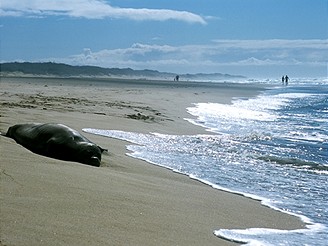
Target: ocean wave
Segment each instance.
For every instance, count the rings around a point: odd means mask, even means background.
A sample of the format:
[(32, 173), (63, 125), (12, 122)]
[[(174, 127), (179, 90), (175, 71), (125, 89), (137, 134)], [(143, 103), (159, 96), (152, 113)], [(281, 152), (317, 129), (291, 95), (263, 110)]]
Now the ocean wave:
[(217, 134), (199, 135), (170, 135), (155, 133), (144, 134), (118, 131), (89, 129), (82, 129), (88, 132), (105, 136), (126, 140), (134, 144), (126, 146), (131, 151), (129, 155), (189, 176), (207, 184), (214, 188), (239, 194), (258, 200), (263, 204), (279, 211), (298, 216), (307, 224), (307, 228), (303, 230), (285, 231), (279, 230), (255, 228), (242, 230), (216, 230), (215, 235), (233, 241), (250, 245), (325, 245), (328, 240), (327, 225), (327, 177), (328, 173), (327, 152), (327, 125), (326, 121), (327, 101), (327, 89), (312, 85), (312, 87), (300, 86), (296, 88), (289, 86), (267, 91), (256, 98), (233, 100), (232, 105), (212, 103), (196, 103), (186, 110), (196, 118), (186, 120), (192, 124), (199, 125)]
[(261, 156), (257, 157), (257, 159), (268, 162), (273, 162), (277, 164), (284, 165), (288, 165), (299, 169), (313, 171), (320, 174), (328, 174), (328, 166), (313, 162), (309, 161), (302, 160), (297, 158), (286, 158), (279, 156), (273, 156), (267, 155), (265, 156)]
[[(296, 245), (300, 245), (300, 237), (306, 243), (313, 237), (317, 237), (321, 235), (327, 239), (327, 234), (321, 232), (325, 230), (321, 224), (312, 222), (305, 211), (307, 204), (311, 204), (316, 199), (318, 204), (323, 203), (324, 195), (321, 186), (312, 186), (308, 184), (314, 178), (305, 179), (308, 175), (272, 165), (265, 165), (266, 160), (256, 159), (248, 152), (238, 147), (239, 142), (227, 135), (170, 135), (155, 133), (145, 134), (110, 130), (90, 129), (83, 129), (83, 131), (99, 135), (121, 139), (134, 143), (127, 146), (129, 156), (147, 161), (152, 164), (164, 167), (198, 180), (214, 188), (245, 196), (260, 201), (264, 205), (279, 211), (296, 216), (307, 224), (307, 228), (301, 231), (280, 231), (260, 229), (254, 233), (255, 229), (235, 230), (216, 230), (214, 234), (227, 240), (254, 245), (291, 245), (294, 241)], [(311, 218), (318, 218), (325, 215), (325, 210), (319, 207), (314, 207)], [(312, 163), (291, 160), (282, 161), (288, 165), (295, 163), (307, 165)], [(325, 240), (320, 238), (315, 240), (318, 245), (322, 245)], [(316, 181), (319, 185), (325, 176), (320, 176)], [(303, 203), (297, 203), (300, 196), (304, 199)], [(292, 197), (295, 192), (296, 197)]]
[[(290, 246), (309, 245), (308, 243), (301, 244), (302, 238), (316, 237), (322, 232), (327, 229), (324, 225), (320, 224), (311, 224), (313, 225), (308, 225), (308, 229), (285, 230), (262, 228), (235, 229), (222, 229), (214, 231), (214, 233), (216, 236), (232, 242), (245, 244), (248, 246), (263, 246), (286, 245)], [(320, 245), (324, 245), (327, 238), (323, 237), (318, 239), (316, 238), (316, 242), (320, 244)], [(290, 240), (290, 238), (294, 238), (294, 241)]]

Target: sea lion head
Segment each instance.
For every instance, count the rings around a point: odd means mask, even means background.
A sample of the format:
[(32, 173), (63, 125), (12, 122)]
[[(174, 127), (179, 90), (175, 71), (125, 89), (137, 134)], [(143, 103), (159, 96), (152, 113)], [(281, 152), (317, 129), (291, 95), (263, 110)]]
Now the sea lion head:
[(80, 159), (82, 163), (90, 165), (100, 167), (102, 149), (96, 145), (92, 143), (86, 142), (82, 142), (84, 143), (79, 143), (81, 148), (79, 155), (79, 159)]

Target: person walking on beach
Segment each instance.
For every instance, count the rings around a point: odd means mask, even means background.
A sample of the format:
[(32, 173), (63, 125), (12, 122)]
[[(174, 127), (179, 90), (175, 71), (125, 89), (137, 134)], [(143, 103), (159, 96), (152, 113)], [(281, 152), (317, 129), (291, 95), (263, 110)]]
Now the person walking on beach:
[(281, 79), (283, 85), (284, 85), (285, 79), (285, 77), (283, 75)]
[(285, 84), (287, 87), (289, 79), (289, 78), (286, 74), (285, 79)]

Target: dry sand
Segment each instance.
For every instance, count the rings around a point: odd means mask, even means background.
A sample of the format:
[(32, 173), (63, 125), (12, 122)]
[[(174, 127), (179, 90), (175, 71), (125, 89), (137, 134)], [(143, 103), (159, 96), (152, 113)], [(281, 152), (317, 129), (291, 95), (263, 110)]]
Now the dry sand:
[[(265, 207), (257, 201), (233, 194), (217, 190), (187, 177), (130, 157), (126, 155), (126, 142), (94, 135), (83, 133), (88, 138), (109, 151), (103, 158), (101, 167), (97, 168), (72, 162), (61, 161), (34, 154), (17, 144), (11, 139), (0, 137), (0, 169), (1, 194), (0, 207), (0, 245), (205, 245), (234, 245), (234, 243), (215, 237), (212, 231), (222, 228), (244, 228), (259, 227), (283, 229), (304, 228), (304, 224), (297, 218)], [(261, 89), (253, 85), (219, 84), (208, 86), (198, 84), (149, 81), (83, 79), (24, 78), (1, 78), (0, 91), (0, 129), (3, 133), (9, 126), (20, 123), (39, 122), (44, 123), (48, 122), (63, 123), (81, 132), (82, 128), (112, 129), (146, 133), (155, 132), (170, 134), (192, 134), (205, 133), (204, 129), (190, 124), (182, 118), (191, 116), (187, 114), (186, 107), (191, 106), (193, 102), (214, 102), (229, 103), (232, 97), (247, 97), (256, 95)]]

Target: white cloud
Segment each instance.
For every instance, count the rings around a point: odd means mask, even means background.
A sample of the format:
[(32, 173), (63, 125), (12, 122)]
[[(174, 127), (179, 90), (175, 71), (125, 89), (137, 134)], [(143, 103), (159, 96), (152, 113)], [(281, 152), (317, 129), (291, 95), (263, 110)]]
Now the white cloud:
[(17, 17), (21, 16), (21, 13), (17, 11), (7, 10), (0, 9), (0, 16), (4, 17), (9, 16), (13, 17)]
[(170, 20), (184, 21), (185, 22), (206, 24), (206, 21), (200, 16), (191, 12), (166, 9), (149, 9), (145, 8), (139, 9), (114, 7), (102, 0), (58, 0), (54, 1), (36, 0), (2, 0), (0, 7), (0, 16), (13, 16), (17, 17), (19, 16), (38, 17), (42, 16), (55, 15), (86, 18), (91, 19), (116, 18), (121, 19), (129, 19), (142, 21), (147, 20), (163, 21)]
[(327, 49), (328, 45), (328, 40), (320, 39), (315, 39), (303, 40), (299, 39), (295, 40), (277, 39), (270, 39), (266, 40), (214, 40), (212, 41), (221, 47), (229, 48), (252, 49), (260, 50), (261, 49), (276, 49), (274, 48), (280, 49), (284, 48), (289, 49), (312, 48), (317, 49)]
[(285, 72), (288, 68), (299, 69), (304, 73), (314, 71), (321, 73), (326, 73), (328, 46), (321, 45), (328, 42), (326, 40), (224, 40), (218, 42), (214, 42), (207, 45), (189, 45), (181, 46), (159, 45), (144, 44), (136, 43), (127, 48), (113, 49), (106, 49), (98, 51), (93, 51), (87, 48), (80, 54), (76, 54), (66, 58), (51, 58), (52, 61), (63, 62), (76, 65), (93, 65), (105, 67), (130, 67), (136, 69), (154, 69), (162, 71), (167, 71), (185, 73), (208, 72), (218, 72), (250, 75), (246, 72), (260, 72), (264, 74), (270, 70), (282, 70)]

